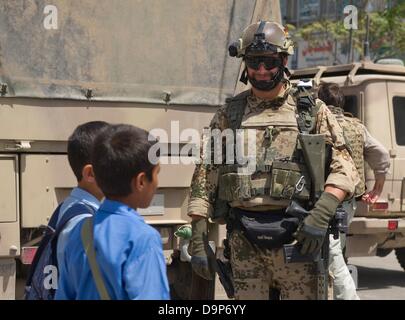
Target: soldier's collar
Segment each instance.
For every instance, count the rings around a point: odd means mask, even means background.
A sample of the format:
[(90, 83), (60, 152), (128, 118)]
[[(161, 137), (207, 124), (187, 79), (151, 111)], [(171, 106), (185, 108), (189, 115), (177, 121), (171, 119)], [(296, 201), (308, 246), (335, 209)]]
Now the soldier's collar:
[(329, 110), (333, 113), (335, 114), (339, 114), (343, 115), (344, 114), (344, 110), (340, 107), (335, 106), (331, 105), (328, 105)]
[(287, 80), (285, 80), (285, 84), (284, 85), (277, 96), (273, 99), (271, 100), (260, 98), (256, 96), (252, 93), (247, 99), (250, 111), (251, 112), (255, 112), (269, 108), (277, 109), (282, 105), (284, 104), (289, 95), (289, 93), (291, 89), (291, 83)]

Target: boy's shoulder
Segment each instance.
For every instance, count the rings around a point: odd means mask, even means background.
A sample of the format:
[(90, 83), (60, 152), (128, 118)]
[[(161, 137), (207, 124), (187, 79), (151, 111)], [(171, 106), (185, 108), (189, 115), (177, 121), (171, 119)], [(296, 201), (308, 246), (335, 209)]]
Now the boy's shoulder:
[(134, 212), (136, 212), (132, 217), (128, 217), (128, 226), (131, 230), (136, 230), (136, 232), (133, 232), (135, 236), (145, 237), (150, 238), (148, 239), (158, 236), (160, 239), (160, 235), (158, 231), (151, 225), (146, 222), (143, 216), (137, 211)]
[(128, 214), (120, 214), (120, 212), (112, 213), (103, 212), (101, 207), (96, 215), (96, 222), (100, 216), (98, 215), (99, 211), (102, 215), (104, 213), (108, 215), (108, 217), (104, 218), (102, 223), (110, 224), (114, 226), (114, 228), (111, 228), (111, 232), (118, 229), (121, 234), (125, 233), (131, 235), (130, 238), (152, 238), (157, 236), (160, 237), (159, 232), (153, 227), (147, 223), (142, 215), (138, 211), (134, 209)]

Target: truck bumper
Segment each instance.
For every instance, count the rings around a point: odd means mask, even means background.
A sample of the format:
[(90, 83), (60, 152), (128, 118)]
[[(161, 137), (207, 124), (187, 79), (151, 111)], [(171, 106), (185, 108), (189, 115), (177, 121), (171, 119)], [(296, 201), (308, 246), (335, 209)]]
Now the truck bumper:
[(375, 256), (377, 248), (390, 249), (405, 247), (405, 219), (397, 218), (383, 219), (375, 218), (355, 217), (350, 225), (349, 232), (347, 239), (346, 255), (349, 257), (362, 256)]

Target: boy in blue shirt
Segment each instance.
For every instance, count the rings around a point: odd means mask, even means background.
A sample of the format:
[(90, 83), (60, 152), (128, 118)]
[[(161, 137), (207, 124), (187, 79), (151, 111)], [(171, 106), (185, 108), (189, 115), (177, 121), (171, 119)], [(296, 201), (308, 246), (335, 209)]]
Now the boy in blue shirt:
[[(106, 198), (93, 218), (93, 244), (96, 255), (96, 260), (101, 276), (101, 280), (107, 292), (109, 299), (169, 299), (169, 290), (166, 272), (166, 267), (160, 235), (155, 229), (148, 225), (135, 209), (148, 207), (152, 199), (158, 184), (159, 164), (152, 164), (148, 157), (148, 151), (157, 141), (148, 141), (148, 133), (144, 130), (128, 125), (111, 125), (97, 137), (93, 147), (92, 161), (97, 183)], [(80, 221), (72, 231), (67, 244), (64, 259), (60, 266), (60, 285), (56, 295), (56, 299), (100, 299), (101, 296), (97, 288), (82, 241), (81, 236), (83, 221)]]
[(73, 189), (71, 193), (54, 212), (48, 223), (48, 227), (40, 244), (30, 269), (26, 284), (24, 298), (27, 300), (50, 300), (54, 298), (55, 292), (58, 288), (58, 281), (53, 281), (53, 275), (50, 279), (47, 274), (46, 267), (51, 266), (56, 267), (53, 272), (58, 271), (57, 268), (64, 259), (64, 255), (67, 240), (72, 229), (80, 220), (92, 215), (97, 210), (104, 195), (98, 186), (95, 179), (91, 163), (91, 153), (95, 138), (102, 130), (108, 126), (107, 122), (97, 121), (80, 124), (69, 138), (67, 147), (69, 163), (78, 181), (78, 185)]
[(101, 200), (104, 196), (97, 184), (94, 175), (93, 168), (91, 164), (91, 154), (95, 138), (102, 130), (106, 128), (109, 124), (103, 121), (91, 121), (78, 126), (69, 138), (67, 146), (68, 160), (71, 168), (78, 182), (78, 186), (74, 188), (68, 197), (63, 201), (57, 222), (57, 227), (63, 217), (65, 212), (74, 205), (79, 203), (84, 204), (89, 208), (87, 213), (80, 214), (69, 221), (59, 235), (57, 243), (57, 257), (58, 265), (60, 265), (64, 258), (64, 254), (66, 247), (66, 243), (70, 233), (74, 226), (81, 220), (90, 215), (90, 212), (94, 212), (99, 208)]

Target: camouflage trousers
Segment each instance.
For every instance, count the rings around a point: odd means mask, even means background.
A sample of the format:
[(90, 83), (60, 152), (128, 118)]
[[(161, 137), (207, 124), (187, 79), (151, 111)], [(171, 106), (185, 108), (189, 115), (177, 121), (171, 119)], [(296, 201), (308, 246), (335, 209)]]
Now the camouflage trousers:
[(281, 299), (290, 300), (296, 299), (305, 300), (315, 300), (317, 295), (316, 276), (313, 263), (284, 263), (284, 256), (282, 248), (269, 250), (261, 250), (254, 247), (238, 230), (234, 230), (231, 234), (230, 238), (231, 258), (231, 264), (233, 272), (235, 295), (235, 299), (252, 300), (268, 300), (271, 288), (279, 290)]

